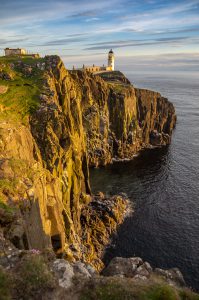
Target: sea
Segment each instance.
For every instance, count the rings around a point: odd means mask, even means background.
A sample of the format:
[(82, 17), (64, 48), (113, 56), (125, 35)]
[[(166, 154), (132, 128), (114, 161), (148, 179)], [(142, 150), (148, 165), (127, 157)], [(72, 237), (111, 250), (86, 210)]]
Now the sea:
[(152, 266), (166, 269), (176, 267), (180, 269), (188, 286), (199, 292), (199, 78), (198, 74), (189, 72), (170, 73), (164, 74), (164, 72), (148, 74), (124, 70), (124, 73), (136, 87), (158, 91), (175, 105), (177, 117), (177, 125), (173, 133), (171, 145), (158, 149), (154, 149), (142, 151), (131, 161), (114, 163), (105, 167), (92, 169), (90, 171), (91, 185), (93, 193), (101, 191), (108, 195), (126, 193), (135, 212), (129, 215), (118, 229), (117, 233), (112, 239), (112, 244), (106, 249), (103, 260), (107, 265), (114, 256), (127, 257), (138, 256), (149, 262)]

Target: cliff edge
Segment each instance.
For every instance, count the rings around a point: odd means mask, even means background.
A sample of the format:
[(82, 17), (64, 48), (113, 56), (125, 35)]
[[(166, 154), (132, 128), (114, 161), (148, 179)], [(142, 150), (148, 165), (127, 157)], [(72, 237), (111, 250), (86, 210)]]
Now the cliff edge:
[[(73, 260), (82, 258), (100, 269), (102, 265), (100, 258), (102, 252), (96, 244), (105, 246), (112, 231), (116, 229), (116, 224), (121, 223), (128, 204), (121, 197), (116, 197), (111, 200), (112, 210), (116, 213), (107, 215), (107, 221), (102, 220), (100, 227), (99, 218), (101, 212), (91, 203), (96, 203), (96, 198), (92, 196), (89, 181), (89, 166), (101, 166), (111, 162), (115, 159), (132, 158), (139, 150), (154, 145), (159, 146), (169, 144), (176, 119), (175, 110), (172, 104), (158, 93), (150, 91), (135, 89), (125, 77), (119, 72), (110, 72), (108, 79), (87, 72), (77, 71), (67, 71), (61, 59), (55, 55), (39, 59), (2, 58), (0, 66), (0, 80), (1, 92), (1, 104), (0, 133), (1, 137), (0, 152), (0, 194), (2, 206), (6, 205), (11, 206), (16, 210), (16, 221), (8, 226), (4, 231), (7, 237), (18, 247), (22, 249), (41, 249), (52, 247), (57, 254), (62, 255)], [(91, 225), (89, 216), (95, 213), (96, 224)], [(93, 225), (95, 229), (90, 236), (85, 236)], [(98, 197), (98, 202), (106, 201), (102, 198)]]
[(127, 158), (131, 159), (139, 150), (154, 146), (158, 147), (169, 144), (176, 121), (175, 110), (173, 104), (156, 92), (145, 90), (135, 89), (121, 72), (112, 72), (95, 76), (89, 72), (81, 71), (67, 71), (59, 56), (48, 56), (40, 59), (22, 58), (0, 58), (0, 196), (0, 208), (1, 240), (2, 244), (0, 261), (5, 263), (9, 255), (4, 244), (6, 240), (18, 251), (53, 251), (58, 258), (62, 258), (73, 263), (80, 260), (92, 266), (99, 271), (104, 267), (101, 260), (105, 246), (109, 243), (109, 238), (123, 220), (128, 207), (128, 200), (121, 196), (115, 196), (109, 199), (101, 193), (92, 196), (89, 180), (89, 167), (105, 165), (114, 161)]

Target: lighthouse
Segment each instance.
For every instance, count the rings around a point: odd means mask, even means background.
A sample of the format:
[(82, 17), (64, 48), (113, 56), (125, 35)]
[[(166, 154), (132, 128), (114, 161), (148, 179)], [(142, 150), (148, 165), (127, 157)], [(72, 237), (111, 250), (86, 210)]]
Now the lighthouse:
[(115, 58), (114, 57), (114, 53), (112, 49), (111, 49), (108, 54), (108, 68), (109, 66), (111, 70), (114, 71), (114, 62)]

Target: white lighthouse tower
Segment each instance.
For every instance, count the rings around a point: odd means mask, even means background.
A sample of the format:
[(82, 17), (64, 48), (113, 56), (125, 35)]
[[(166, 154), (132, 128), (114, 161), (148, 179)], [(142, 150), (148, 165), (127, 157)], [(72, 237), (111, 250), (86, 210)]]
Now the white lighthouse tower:
[(111, 50), (113, 49), (111, 49), (108, 54), (108, 68), (109, 66), (111, 70), (114, 71), (114, 60), (115, 62), (114, 52)]

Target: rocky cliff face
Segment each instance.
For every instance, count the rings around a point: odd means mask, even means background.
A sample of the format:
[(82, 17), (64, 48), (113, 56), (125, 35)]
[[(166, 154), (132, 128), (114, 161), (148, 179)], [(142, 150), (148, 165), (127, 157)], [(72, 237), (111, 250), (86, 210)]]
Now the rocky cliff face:
[[(0, 209), (1, 225), (5, 236), (11, 240), (18, 248), (33, 249), (42, 249), (52, 247), (57, 254), (72, 260), (82, 259), (89, 262), (99, 269), (103, 266), (100, 259), (104, 247), (108, 242), (110, 234), (116, 229), (118, 223), (122, 222), (127, 205), (124, 199), (118, 197), (111, 199), (104, 199), (102, 195), (97, 198), (91, 195), (91, 191), (89, 183), (89, 166), (105, 165), (114, 159), (131, 158), (139, 149), (152, 145), (164, 145), (170, 143), (170, 137), (176, 121), (175, 111), (173, 105), (159, 94), (154, 92), (136, 89), (123, 76), (120, 80), (120, 73), (114, 81), (113, 74), (107, 79), (84, 72), (76, 71), (68, 72), (59, 57), (51, 56), (43, 59), (27, 61), (20, 60), (3, 61), (0, 65), (1, 73), (8, 75), (0, 78), (0, 84), (8, 89), (1, 96), (0, 139), (0, 193), (1, 205)], [(11, 218), (6, 218), (11, 209)]]
[(139, 124), (142, 130), (142, 142), (146, 145), (150, 144), (155, 145), (162, 145), (169, 144), (171, 140), (171, 135), (176, 122), (176, 118), (175, 111), (173, 104), (169, 102), (166, 98), (162, 97), (159, 93), (147, 90), (139, 89), (135, 89), (137, 101), (137, 109)]
[(90, 166), (96, 166), (105, 165), (115, 159), (132, 158), (134, 154), (143, 148), (150, 147), (151, 145), (158, 146), (169, 144), (171, 140), (171, 135), (176, 123), (176, 118), (174, 106), (166, 98), (162, 97), (159, 93), (146, 90), (135, 89), (121, 72), (111, 72), (99, 74), (95, 76), (86, 72), (74, 71), (70, 71), (71, 75), (78, 84), (81, 89), (83, 125), (86, 134), (88, 158)]

